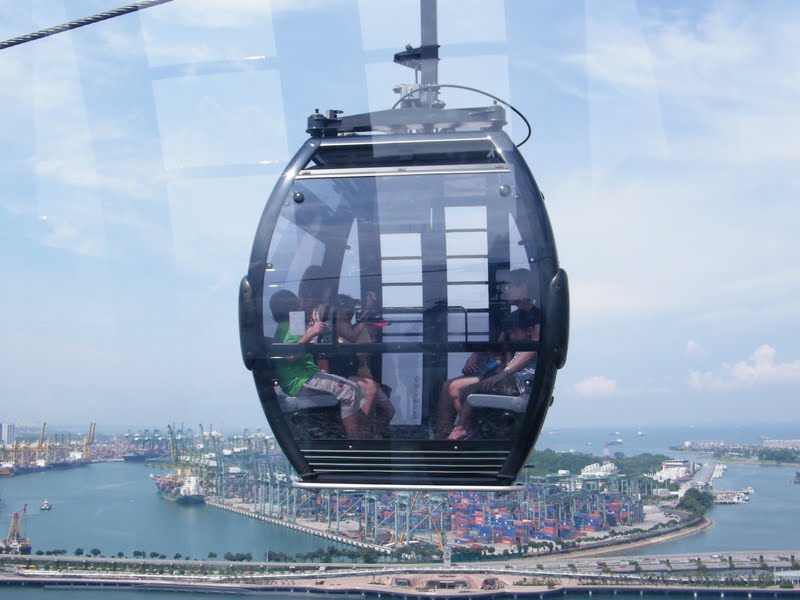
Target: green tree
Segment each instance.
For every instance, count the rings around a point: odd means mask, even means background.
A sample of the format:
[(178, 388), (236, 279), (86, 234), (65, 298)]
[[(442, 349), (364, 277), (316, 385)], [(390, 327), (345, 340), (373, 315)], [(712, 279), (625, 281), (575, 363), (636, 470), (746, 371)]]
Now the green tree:
[(93, 548), (90, 550), (90, 554), (94, 557), (95, 557), (101, 554), (101, 550), (97, 548)]
[(769, 448), (759, 450), (758, 455), (759, 459), (763, 461), (786, 462), (796, 462), (800, 459), (800, 455), (789, 449)]
[(81, 547), (79, 547), (74, 550), (74, 555), (77, 556), (82, 556), (84, 553), (84, 549)]
[(706, 509), (712, 506), (714, 501), (714, 497), (712, 493), (700, 491), (696, 488), (690, 488), (681, 499), (678, 504), (678, 508), (685, 510), (699, 516), (705, 514)]
[(209, 552), (207, 556), (208, 556), (208, 559), (212, 560), (217, 558), (217, 553), (215, 552)]

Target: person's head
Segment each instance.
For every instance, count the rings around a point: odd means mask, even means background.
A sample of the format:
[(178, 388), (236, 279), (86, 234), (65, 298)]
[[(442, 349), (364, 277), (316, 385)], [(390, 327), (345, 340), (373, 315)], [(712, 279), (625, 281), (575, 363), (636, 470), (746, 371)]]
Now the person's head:
[(522, 305), (535, 304), (533, 297), (532, 299), (534, 288), (534, 275), (529, 269), (515, 269), (509, 272), (509, 278), (506, 286), (505, 295), (506, 299), (510, 304), (518, 306)]
[(292, 292), (288, 290), (278, 290), (270, 299), (270, 308), (273, 318), (277, 322), (285, 322), (289, 320), (289, 314), (294, 311), (298, 311), (300, 308), (298, 297)]
[(517, 310), (505, 318), (502, 323), (502, 328), (509, 340), (515, 342), (534, 341), (536, 323), (527, 312)]
[(311, 310), (315, 308), (320, 304), (329, 302), (332, 289), (332, 283), (322, 266), (316, 265), (311, 265), (305, 271), (298, 286), (298, 295), (301, 306), (304, 310)]
[(357, 302), (351, 296), (344, 294), (340, 294), (336, 296), (336, 301), (339, 317), (344, 319), (349, 322), (351, 322), (355, 314)]

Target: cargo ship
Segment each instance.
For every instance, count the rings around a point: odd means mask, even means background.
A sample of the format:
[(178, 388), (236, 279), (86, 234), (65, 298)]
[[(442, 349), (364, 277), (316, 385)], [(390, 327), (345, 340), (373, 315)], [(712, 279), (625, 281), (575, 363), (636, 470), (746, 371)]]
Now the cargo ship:
[(90, 460), (83, 458), (70, 457), (68, 459), (50, 462), (48, 466), (49, 468), (57, 470), (69, 469), (88, 466), (91, 462)]
[(205, 502), (204, 494), (197, 476), (191, 475), (183, 476), (177, 473), (171, 473), (161, 476), (154, 476), (153, 478), (161, 495), (164, 499), (182, 504), (201, 504)]
[(154, 451), (152, 452), (149, 451), (145, 452), (134, 452), (121, 455), (124, 462), (144, 462), (148, 460), (157, 459), (162, 457), (163, 453), (159, 451)]

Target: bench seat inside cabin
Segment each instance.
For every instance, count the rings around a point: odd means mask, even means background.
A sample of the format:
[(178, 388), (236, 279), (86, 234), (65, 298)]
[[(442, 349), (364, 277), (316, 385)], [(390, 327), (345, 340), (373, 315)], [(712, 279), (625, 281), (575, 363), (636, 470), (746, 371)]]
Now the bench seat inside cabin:
[(520, 414), (524, 413), (527, 407), (528, 400), (528, 396), (514, 396), (484, 393), (474, 393), (467, 396), (467, 403), (474, 408), (484, 408), (501, 410)]

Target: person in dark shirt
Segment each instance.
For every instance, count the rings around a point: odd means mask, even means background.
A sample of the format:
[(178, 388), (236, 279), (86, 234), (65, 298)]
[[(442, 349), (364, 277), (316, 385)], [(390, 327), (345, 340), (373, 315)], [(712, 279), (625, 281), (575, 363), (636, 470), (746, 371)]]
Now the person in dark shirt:
[[(472, 426), (471, 417), (471, 408), (466, 399), (471, 393), (485, 393), (512, 396), (530, 394), (532, 381), (535, 373), (535, 366), (537, 353), (533, 351), (518, 351), (506, 355), (503, 365), (475, 382), (460, 388), (458, 405), (460, 408), (455, 426), (448, 435), (448, 440), (458, 440), (467, 438), (470, 434)], [(531, 311), (516, 310), (503, 321), (503, 336), (505, 340), (518, 343), (528, 341), (538, 341), (539, 323), (531, 318)]]
[[(447, 380), (442, 386), (439, 399), (436, 435), (437, 439), (444, 439), (451, 435), (455, 417), (463, 410), (462, 399), (464, 390), (492, 376), (498, 375), (498, 366), (504, 362), (505, 357), (484, 353), (473, 353), (467, 360), (460, 376)], [(516, 269), (509, 272), (509, 279), (504, 289), (504, 298), (512, 306), (516, 307), (519, 318), (524, 318), (525, 322), (535, 323), (532, 339), (538, 342), (539, 336), (540, 312), (532, 298), (535, 288), (534, 273), (527, 269)], [(514, 364), (528, 364), (536, 356), (536, 352), (525, 352), (520, 355)], [(496, 383), (497, 379), (492, 379), (488, 385)]]

